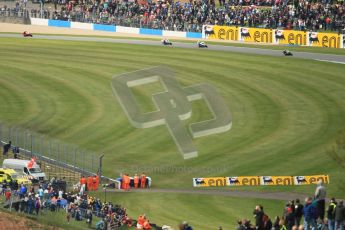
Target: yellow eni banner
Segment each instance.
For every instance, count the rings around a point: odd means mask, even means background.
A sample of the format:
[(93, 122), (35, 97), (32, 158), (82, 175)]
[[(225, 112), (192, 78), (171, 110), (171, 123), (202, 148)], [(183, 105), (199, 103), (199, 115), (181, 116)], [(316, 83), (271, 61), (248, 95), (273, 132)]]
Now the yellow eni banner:
[(293, 185), (294, 183), (294, 177), (292, 176), (262, 176), (261, 179), (261, 185), (282, 185), (286, 186), (289, 185)]
[(294, 176), (294, 184), (297, 185), (302, 185), (317, 184), (320, 179), (324, 184), (329, 184), (329, 176), (327, 175), (314, 175), (312, 176)]
[(253, 28), (243, 27), (229, 26), (207, 25), (203, 25), (202, 30), (202, 38), (209, 39), (227, 40), (232, 41), (237, 41), (259, 43), (265, 43), (287, 45), (313, 46), (316, 47), (343, 48), (345, 48), (345, 35), (343, 35), (332, 33), (310, 32), (301, 31), (293, 30), (286, 30)]
[(215, 186), (216, 187), (220, 187), (227, 186), (227, 177), (214, 177), (210, 178), (193, 178), (193, 183), (194, 187), (211, 187)]
[(273, 37), (274, 43), (285, 45), (307, 45), (307, 33), (303, 31), (285, 30), (274, 30), (274, 34)]
[(264, 29), (254, 28), (240, 27), (239, 30), (239, 41), (249, 42), (262, 43), (273, 43), (272, 37), (273, 33), (271, 29)]
[(240, 176), (238, 177), (228, 177), (229, 186), (244, 186), (248, 185), (252, 186), (256, 186), (260, 185), (260, 176)]
[(200, 178), (193, 178), (193, 187), (213, 187), (236, 186), (264, 186), (268, 185), (281, 186), (302, 185), (306, 185), (315, 184), (320, 180), (325, 184), (329, 184), (329, 175), (313, 175), (311, 176), (249, 176), (227, 177), (222, 177)]
[(238, 27), (220, 26), (214, 25), (216, 26), (210, 25), (204, 25), (203, 28), (203, 37), (209, 39), (213, 39), (226, 40), (237, 41), (238, 39)]
[(341, 48), (342, 44), (342, 42), (341, 35), (332, 33), (328, 33), (312, 32), (308, 32), (308, 44), (309, 46), (320, 47), (339, 48)]

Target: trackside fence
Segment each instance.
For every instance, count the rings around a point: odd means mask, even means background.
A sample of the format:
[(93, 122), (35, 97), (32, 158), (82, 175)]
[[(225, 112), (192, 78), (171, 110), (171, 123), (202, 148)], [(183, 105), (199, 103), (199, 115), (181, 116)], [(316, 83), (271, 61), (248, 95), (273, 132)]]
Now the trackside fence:
[[(65, 143), (24, 129), (7, 125), (3, 123), (0, 123), (0, 141), (1, 145), (8, 144), (11, 140), (11, 149), (8, 154), (13, 154), (15, 148), (19, 149), (18, 157), (22, 159), (29, 159), (35, 156), (38, 162), (42, 164), (41, 166), (42, 170), (46, 173), (47, 177), (51, 177), (50, 174), (54, 175), (59, 175), (60, 180), (64, 177), (73, 177), (75, 183), (79, 180), (80, 175), (86, 176), (91, 175), (100, 174), (100, 155), (88, 151), (80, 148), (74, 145)], [(102, 179), (113, 180), (113, 179), (102, 176)], [(66, 172), (73, 172), (73, 176), (70, 175)]]

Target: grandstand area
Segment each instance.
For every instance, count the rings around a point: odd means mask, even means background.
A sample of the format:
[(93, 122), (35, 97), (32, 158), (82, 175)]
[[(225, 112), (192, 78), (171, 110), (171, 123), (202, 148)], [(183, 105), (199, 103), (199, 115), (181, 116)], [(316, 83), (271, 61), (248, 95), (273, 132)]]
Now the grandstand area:
[[(121, 205), (134, 221), (143, 213), (158, 226), (168, 225), (176, 229), (185, 219), (195, 230), (236, 229), (238, 219), (250, 219), (255, 226), (254, 207), (261, 204), (273, 222), (275, 216), (281, 216), (288, 201), (300, 199), (304, 205), (304, 197), (314, 196), (316, 184), (298, 185), (262, 186), (268, 184), (238, 182), (237, 186), (209, 182), (208, 178), (226, 178), (235, 181), (238, 177), (279, 176), (298, 176), (319, 175), (328, 176), (326, 210), (330, 198), (345, 199), (345, 49), (337, 48), (286, 46), (279, 44), (232, 42), (204, 39), (209, 48), (201, 49), (196, 44), (197, 38), (183, 37), (171, 39), (173, 45), (165, 46), (160, 41), (164, 36), (131, 34), (35, 25), (11, 24), (0, 23), (0, 122), (27, 130), (103, 155), (102, 175), (111, 178), (119, 178), (125, 172), (131, 176), (144, 173), (152, 178), (152, 188), (123, 190), (99, 187), (98, 191), (88, 191), (86, 201), (91, 197)], [(96, 7), (87, 1), (62, 4), (58, 0), (55, 13), (53, 3), (46, 2), (44, 17), (63, 23), (82, 22), (100, 25), (128, 27), (133, 26), (156, 30), (204, 34), (203, 25), (225, 26), (257, 27), (275, 30), (295, 29), (306, 33), (310, 30), (326, 33), (334, 33), (343, 38), (345, 6), (343, 2), (300, 2), (298, 6), (288, 1), (244, 1), (179, 3), (152, 3), (141, 5), (136, 2), (126, 4), (118, 1), (104, 2), (94, 12), (85, 10)], [(154, 126), (134, 121), (116, 89), (114, 79), (138, 71), (143, 71), (157, 66), (170, 68), (182, 89), (204, 84), (214, 87), (213, 94), (225, 100), (221, 107), (229, 110), (231, 123), (227, 128), (211, 135), (198, 136), (191, 131), (190, 125), (216, 118), (213, 104), (206, 100), (191, 100), (197, 95), (190, 96), (190, 117), (173, 124), (185, 128), (198, 155), (185, 159), (177, 138), (167, 125)], [(133, 80), (129, 85), (140, 114), (155, 112), (160, 104), (154, 98), (167, 89), (165, 82), (149, 79), (149, 84)], [(42, 214), (33, 218), (41, 223), (66, 229), (88, 229), (86, 221), (67, 223), (65, 211), (53, 212), (43, 209)], [(43, 162), (42, 169), (50, 168), (50, 177), (64, 178), (74, 185), (82, 174)], [(39, 5), (28, 2), (29, 16), (40, 14)], [(179, 107), (181, 102), (175, 99), (165, 101), (172, 108)], [(24, 38), (20, 33), (25, 30), (32, 32), (33, 38)], [(186, 16), (186, 21), (172, 19), (174, 13)], [(92, 229), (103, 215), (95, 214)], [(282, 50), (292, 50), (293, 56), (283, 56)], [(0, 2), (0, 7), (5, 4), (17, 7), (15, 2)], [(6, 203), (5, 196), (1, 196), (0, 204)], [(205, 15), (204, 6), (213, 13)], [(12, 152), (5, 158), (13, 158)], [(150, 19), (141, 24), (146, 16)], [(170, 16), (165, 17), (166, 9)]]

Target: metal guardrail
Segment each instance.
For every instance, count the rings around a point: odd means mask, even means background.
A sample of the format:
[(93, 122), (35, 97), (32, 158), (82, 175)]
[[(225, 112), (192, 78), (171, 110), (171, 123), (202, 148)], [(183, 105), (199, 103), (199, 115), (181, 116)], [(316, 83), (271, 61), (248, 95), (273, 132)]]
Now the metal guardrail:
[[(101, 161), (103, 157), (82, 149), (80, 149), (73, 145), (64, 143), (60, 141), (53, 140), (42, 135), (37, 134), (15, 127), (10, 127), (0, 122), (0, 143), (2, 145), (12, 142), (12, 147), (18, 147), (20, 154), (29, 159), (35, 156), (38, 160), (47, 164), (71, 171), (86, 176), (96, 175), (101, 173)], [(101, 180), (106, 181), (110, 181), (118, 186), (119, 182), (112, 178), (101, 175)]]
[[(83, 169), (75, 165), (73, 165), (59, 161), (49, 157), (32, 154), (30, 151), (22, 148), (19, 148), (20, 154), (25, 156), (28, 159), (34, 156), (36, 157), (38, 161), (41, 161), (54, 166), (64, 168), (71, 171), (78, 173), (85, 176), (90, 176), (97, 175), (97, 173), (86, 170)], [(101, 180), (106, 181), (110, 181), (115, 184), (115, 188), (121, 189), (120, 188), (120, 183), (115, 179), (101, 175)], [(7, 143), (1, 140), (0, 142), (2, 145), (7, 144)]]

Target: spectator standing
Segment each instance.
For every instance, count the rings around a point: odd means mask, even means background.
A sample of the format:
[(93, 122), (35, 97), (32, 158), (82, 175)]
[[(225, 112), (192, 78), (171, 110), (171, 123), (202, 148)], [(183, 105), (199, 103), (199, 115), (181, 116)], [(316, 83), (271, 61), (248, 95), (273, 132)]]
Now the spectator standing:
[(241, 220), (239, 220), (237, 221), (238, 225), (237, 230), (246, 230), (245, 226), (243, 225)]
[(11, 197), (11, 190), (8, 188), (5, 193), (5, 198), (6, 202), (9, 202)]
[(25, 194), (26, 196), (27, 190), (27, 189), (25, 185), (23, 184), (22, 184), (19, 192), (20, 198), (24, 198)]
[(72, 204), (74, 203), (71, 202), (66, 208), (66, 218), (68, 225), (69, 223), (71, 218)]
[(64, 193), (62, 189), (59, 189), (58, 194), (58, 199), (62, 199), (63, 197), (63, 193)]
[(295, 224), (296, 226), (300, 226), (301, 221), (303, 214), (303, 206), (304, 205), (300, 204), (300, 200), (298, 199), (296, 199), (295, 210), (294, 209), (295, 217)]
[(327, 211), (328, 227), (329, 230), (335, 230), (335, 211), (337, 204), (335, 200), (335, 198), (332, 198), (328, 208)]
[[(145, 221), (143, 225), (143, 230), (151, 230), (152, 228), (150, 224), (149, 219), (145, 219)], [(190, 230), (192, 230), (191, 228)]]
[(26, 213), (27, 205), (26, 201), (23, 197), (20, 202), (20, 212), (24, 213), (25, 211)]
[(293, 212), (294, 208), (292, 208), (293, 204), (291, 202), (287, 204), (284, 211), (284, 217), (285, 223), (288, 230), (291, 230), (295, 223), (294, 210)]
[(280, 230), (287, 230), (286, 225), (285, 227), (285, 222), (282, 218), (279, 222)]
[(35, 207), (36, 215), (38, 215), (41, 207), (41, 202), (39, 197), (37, 197), (35, 203)]
[(317, 184), (317, 187), (315, 193), (315, 199), (317, 200), (317, 204), (318, 214), (322, 221), (324, 219), (325, 211), (325, 203), (326, 193), (326, 189), (322, 184), (322, 180), (319, 180)]
[(317, 219), (316, 215), (317, 211), (317, 207), (315, 207), (312, 203), (312, 199), (313, 198), (309, 197), (305, 199), (305, 205), (303, 209), (304, 221), (304, 230), (309, 230), (309, 226), (310, 227), (314, 230), (316, 229), (316, 219)]
[(137, 227), (138, 229), (142, 229), (143, 227), (144, 221), (145, 223), (146, 216), (144, 215), (139, 215), (137, 222)]
[(264, 214), (263, 218), (264, 226), (264, 230), (272, 230), (272, 226), (273, 226), (271, 219), (267, 216), (269, 215)]
[(92, 212), (91, 208), (89, 208), (86, 213), (86, 223), (88, 223), (88, 225), (89, 229), (92, 225), (92, 219), (93, 215), (92, 217)]
[(344, 230), (345, 213), (345, 208), (343, 204), (343, 201), (340, 201), (338, 205), (336, 206), (335, 211), (335, 229), (337, 230), (339, 227), (339, 230)]
[(4, 145), (3, 148), (3, 155), (6, 156), (7, 156), (8, 152), (11, 147), (11, 141), (9, 141), (9, 143)]
[(280, 217), (278, 216), (276, 216), (274, 221), (272, 230), (279, 230), (280, 228), (279, 224), (280, 220)]
[(264, 213), (261, 206), (259, 205), (258, 204), (255, 208), (255, 210), (253, 212), (255, 219), (255, 225), (257, 230), (264, 230), (264, 226), (263, 219)]
[(42, 186), (39, 186), (38, 193), (39, 198), (43, 201), (44, 190), (43, 190)]
[(32, 196), (33, 195), (29, 195), (28, 201), (27, 202), (28, 208), (28, 212), (29, 214), (33, 214), (33, 212), (35, 208), (35, 201)]
[(183, 221), (182, 226), (183, 227), (182, 230), (193, 230), (193, 228), (189, 225), (187, 221)]

